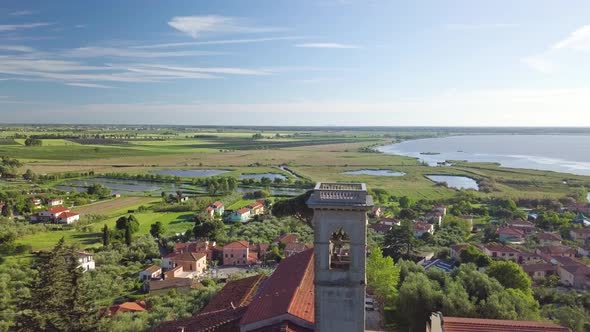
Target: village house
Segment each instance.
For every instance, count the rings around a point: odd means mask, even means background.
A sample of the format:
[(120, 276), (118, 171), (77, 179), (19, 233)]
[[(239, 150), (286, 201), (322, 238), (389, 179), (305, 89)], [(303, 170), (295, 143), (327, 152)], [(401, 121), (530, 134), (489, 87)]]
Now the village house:
[(438, 205), (434, 207), (432, 211), (436, 212), (440, 212), (441, 213), (443, 217), (447, 214), (447, 207), (443, 205)]
[(253, 257), (254, 256), (256, 256), (258, 260), (262, 261), (266, 255), (270, 246), (269, 244), (259, 243), (261, 244), (256, 244), (250, 245), (250, 250), (249, 255)]
[(496, 233), (498, 236), (500, 242), (510, 244), (521, 244), (525, 242), (524, 236), (524, 232), (517, 228), (507, 227), (501, 227), (497, 229)]
[(59, 207), (55, 207), (49, 208), (50, 209), (44, 211), (40, 211), (39, 213), (31, 215), (31, 222), (56, 222), (57, 218), (62, 214), (66, 212), (70, 212), (70, 210), (69, 209), (62, 206), (57, 206)]
[(225, 210), (224, 209), (224, 204), (220, 201), (216, 201), (208, 206), (205, 210), (205, 212), (210, 218), (214, 218), (216, 216), (222, 216)]
[(537, 234), (537, 238), (539, 242), (540, 245), (545, 246), (556, 246), (561, 245), (562, 239), (560, 235), (555, 233), (546, 232), (542, 232)]
[(251, 216), (251, 213), (249, 208), (242, 208), (232, 212), (230, 215), (230, 220), (234, 222), (248, 222)]
[(142, 281), (160, 279), (162, 275), (162, 268), (156, 265), (151, 265), (139, 273), (139, 276)]
[(544, 246), (536, 248), (536, 253), (545, 259), (545, 260), (550, 261), (552, 257), (560, 256), (561, 257), (575, 257), (577, 251), (570, 247), (563, 245), (555, 245), (551, 246)]
[(560, 280), (562, 284), (573, 287), (577, 289), (590, 289), (590, 267), (581, 262), (574, 258), (568, 257), (553, 257), (553, 261), (557, 266), (557, 272), (560, 277)]
[(500, 244), (487, 244), (481, 246), (482, 251), (488, 256), (494, 259), (500, 259), (518, 261), (518, 258), (521, 253), (520, 251), (516, 249), (506, 245)]
[(145, 301), (137, 301), (135, 302), (126, 302), (110, 306), (109, 308), (103, 311), (102, 316), (113, 316), (120, 313), (129, 312), (135, 313), (136, 312), (142, 312), (147, 311), (147, 307)]
[(193, 289), (204, 287), (196, 279), (188, 278), (169, 277), (162, 280), (155, 280), (147, 281), (145, 285), (150, 295), (166, 295), (169, 291), (173, 289), (180, 293), (186, 293)]
[(456, 244), (450, 246), (450, 258), (456, 261), (460, 261), (460, 255), (463, 250), (467, 249), (470, 245), (468, 244)]
[(556, 274), (557, 268), (554, 264), (545, 262), (543, 263), (526, 264), (521, 266), (522, 268), (533, 280), (540, 281), (544, 280), (551, 275)]
[(42, 204), (42, 200), (39, 198), (34, 197), (32, 198), (31, 199), (31, 203), (36, 207), (40, 207)]
[(249, 203), (250, 213), (252, 215), (260, 215), (264, 214), (264, 203), (259, 201), (257, 201), (250, 204)]
[(569, 231), (571, 238), (575, 241), (580, 241), (589, 242), (590, 238), (590, 228), (573, 228)]
[(61, 213), (55, 220), (56, 223), (66, 224), (70, 224), (80, 220), (80, 216), (79, 214), (67, 211), (68, 212)]
[(298, 234), (292, 233), (285, 233), (276, 238), (272, 243), (276, 244), (280, 246), (284, 246), (289, 243), (295, 243), (299, 242), (298, 239)]
[(571, 212), (585, 214), (590, 214), (590, 203), (574, 203), (574, 204), (568, 206), (566, 209)]
[(443, 215), (443, 213), (439, 211), (434, 211), (425, 215), (424, 219), (428, 222), (436, 225), (441, 226)]
[(226, 244), (223, 248), (223, 265), (230, 266), (250, 265), (256, 262), (257, 258), (255, 255), (250, 256), (250, 247), (248, 241), (236, 241)]
[(429, 223), (417, 221), (413, 223), (414, 236), (417, 238), (420, 238), (426, 233), (434, 234), (434, 225)]
[(79, 267), (82, 268), (84, 272), (95, 269), (95, 262), (93, 258), (93, 254), (83, 251), (78, 251), (77, 253), (78, 257)]
[(181, 251), (183, 252), (175, 252), (167, 255), (163, 257), (162, 262), (162, 267), (169, 269), (173, 269), (178, 267), (182, 267), (184, 273), (183, 276), (191, 278), (196, 277), (202, 276), (207, 268), (207, 254), (202, 252)]
[(64, 204), (64, 203), (63, 199), (56, 198), (52, 198), (47, 200), (47, 205), (51, 207), (60, 206)]
[(505, 320), (476, 318), (454, 317), (443, 317), (442, 313), (438, 312), (432, 314), (430, 320), (427, 322), (425, 332), (494, 332), (492, 331), (502, 332), (569, 332), (569, 329), (549, 322), (528, 321)]
[(378, 234), (384, 234), (388, 232), (392, 229), (392, 226), (379, 222), (378, 223), (372, 224), (369, 225), (368, 228), (372, 229)]
[(534, 232), (535, 231), (535, 227), (534, 223), (531, 222), (518, 219), (519, 220), (514, 220), (509, 222), (507, 226), (511, 227), (512, 228), (517, 229), (521, 231), (525, 234), (530, 234)]

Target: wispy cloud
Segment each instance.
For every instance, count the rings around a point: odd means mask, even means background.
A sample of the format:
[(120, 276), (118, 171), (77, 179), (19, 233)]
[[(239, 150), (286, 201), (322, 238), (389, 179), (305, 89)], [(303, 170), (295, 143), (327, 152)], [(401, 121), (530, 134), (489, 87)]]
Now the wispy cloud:
[(202, 37), (203, 34), (208, 33), (254, 33), (271, 32), (281, 30), (276, 28), (266, 27), (260, 27), (249, 24), (245, 20), (231, 17), (215, 15), (206, 15), (204, 16), (184, 16), (174, 17), (168, 22), (169, 26), (194, 38)]
[(566, 38), (560, 41), (553, 46), (552, 49), (557, 50), (569, 49), (573, 50), (582, 51), (590, 51), (590, 25), (586, 25), (574, 31)]
[(81, 47), (65, 52), (64, 55), (69, 57), (84, 58), (113, 57), (147, 58), (181, 57), (196, 56), (201, 56), (218, 55), (222, 53), (216, 52), (189, 50), (180, 51), (160, 52), (148, 51), (119, 47)]
[(80, 24), (73, 26), (78, 29), (82, 29), (87, 27), (87, 25), (85, 24)]
[(582, 69), (587, 61), (586, 52), (590, 52), (590, 25), (586, 25), (575, 30), (566, 37), (550, 46), (547, 50), (539, 54), (523, 58), (521, 61), (532, 69), (544, 73), (555, 73), (569, 66), (573, 68)]
[(478, 23), (474, 24), (446, 24), (445, 27), (447, 30), (456, 31), (485, 30), (491, 30), (498, 29), (513, 28), (519, 25), (516, 24), (507, 23)]
[(36, 23), (15, 24), (9, 25), (3, 24), (5, 25), (0, 25), (0, 32), (17, 31), (17, 30), (30, 29), (52, 25), (52, 23), (42, 22), (38, 22)]
[(66, 83), (66, 85), (78, 87), (93, 88), (108, 89), (112, 89), (113, 87), (111, 86), (99, 84), (89, 83)]
[(301, 36), (283, 36), (281, 37), (253, 38), (245, 39), (237, 39), (215, 40), (206, 41), (190, 42), (166, 43), (147, 45), (132, 46), (131, 48), (140, 49), (172, 48), (176, 47), (193, 46), (219, 45), (230, 44), (239, 44), (254, 43), (274, 41), (290, 40), (294, 40), (303, 39), (307, 37)]
[(157, 68), (171, 71), (186, 72), (210, 73), (215, 74), (243, 75), (250, 75), (257, 76), (268, 75), (272, 74), (272, 71), (263, 69), (248, 69), (242, 68), (220, 67), (183, 67), (179, 66), (159, 65), (145, 64), (142, 66), (150, 68)]
[(559, 67), (558, 64), (550, 60), (547, 56), (543, 55), (536, 55), (534, 56), (529, 56), (521, 59), (522, 62), (531, 68), (542, 73), (552, 73), (557, 71)]
[(27, 10), (22, 10), (20, 11), (11, 12), (10, 15), (12, 16), (24, 16), (31, 15), (35, 14), (35, 12)]
[(332, 43), (303, 43), (299, 44), (296, 44), (295, 47), (306, 48), (313, 48), (332, 49), (356, 49), (360, 48), (359, 46), (355, 45), (348, 44)]
[(5, 51), (21, 52), (25, 53), (28, 52), (32, 52), (35, 50), (32, 48), (27, 46), (21, 45), (1, 45), (0, 43), (0, 50)]

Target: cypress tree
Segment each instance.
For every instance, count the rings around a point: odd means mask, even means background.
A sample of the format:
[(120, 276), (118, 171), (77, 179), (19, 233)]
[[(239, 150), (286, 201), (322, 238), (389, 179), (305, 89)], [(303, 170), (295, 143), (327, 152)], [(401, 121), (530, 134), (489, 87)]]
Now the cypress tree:
[(126, 229), (125, 227), (125, 243), (128, 245), (126, 246), (130, 246), (132, 241), (132, 236), (131, 227), (127, 227)]
[(108, 246), (110, 243), (110, 232), (108, 226), (105, 224), (103, 228), (103, 232), (102, 236), (103, 246)]

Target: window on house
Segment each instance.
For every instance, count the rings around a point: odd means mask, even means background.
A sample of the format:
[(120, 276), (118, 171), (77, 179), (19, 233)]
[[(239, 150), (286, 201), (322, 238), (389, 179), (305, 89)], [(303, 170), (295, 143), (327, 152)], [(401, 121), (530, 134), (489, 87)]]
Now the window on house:
[(329, 259), (329, 263), (330, 269), (339, 270), (349, 270), (351, 261), (350, 254), (350, 239), (347, 233), (340, 229), (332, 234), (329, 248), (330, 252)]
[(232, 259), (234, 256), (232, 253), (231, 255), (230, 255)]

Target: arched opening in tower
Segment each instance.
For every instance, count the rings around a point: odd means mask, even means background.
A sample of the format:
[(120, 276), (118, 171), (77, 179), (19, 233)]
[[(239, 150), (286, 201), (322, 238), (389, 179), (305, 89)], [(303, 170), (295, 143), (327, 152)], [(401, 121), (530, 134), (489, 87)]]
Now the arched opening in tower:
[(333, 233), (332, 233), (330, 241), (330, 269), (341, 270), (349, 270), (351, 262), (350, 252), (350, 239), (348, 234), (342, 229), (341, 229)]

